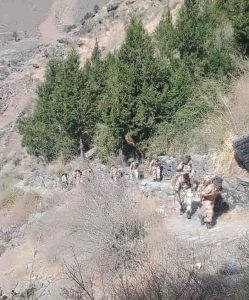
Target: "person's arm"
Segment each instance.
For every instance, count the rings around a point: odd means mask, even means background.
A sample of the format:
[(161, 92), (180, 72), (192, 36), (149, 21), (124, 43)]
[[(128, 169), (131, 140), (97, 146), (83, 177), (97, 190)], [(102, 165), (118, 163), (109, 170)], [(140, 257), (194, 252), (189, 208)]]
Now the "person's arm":
[(180, 195), (181, 185), (179, 181), (177, 181), (174, 188), (175, 194), (175, 200), (180, 203), (181, 201)]
[(181, 162), (177, 167), (177, 172), (181, 172), (183, 168), (183, 163)]
[(207, 186), (203, 191), (201, 194), (202, 198), (215, 196), (217, 193), (217, 191), (213, 188), (211, 186)]
[(149, 173), (153, 172), (152, 171), (152, 169), (154, 162), (154, 160), (152, 160), (149, 165)]

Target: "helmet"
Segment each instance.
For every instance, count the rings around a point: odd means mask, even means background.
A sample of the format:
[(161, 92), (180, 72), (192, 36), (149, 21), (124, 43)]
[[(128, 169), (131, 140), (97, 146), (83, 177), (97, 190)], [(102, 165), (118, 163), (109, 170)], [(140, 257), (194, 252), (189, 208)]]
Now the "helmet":
[(191, 156), (189, 155), (185, 155), (183, 159), (185, 162), (189, 162), (191, 160)]
[(223, 179), (220, 177), (216, 176), (213, 180), (213, 182), (217, 187), (222, 188)]

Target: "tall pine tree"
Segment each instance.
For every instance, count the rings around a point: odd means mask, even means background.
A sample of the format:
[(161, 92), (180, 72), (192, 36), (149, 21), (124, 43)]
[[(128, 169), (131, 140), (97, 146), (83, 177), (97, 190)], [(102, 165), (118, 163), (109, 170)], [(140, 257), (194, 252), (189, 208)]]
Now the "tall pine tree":
[(105, 102), (107, 105), (103, 119), (110, 128), (118, 142), (121, 146), (124, 135), (129, 131), (136, 136), (138, 141), (148, 137), (153, 129), (153, 125), (157, 122), (156, 116), (160, 113), (161, 107), (160, 98), (157, 94), (162, 90), (164, 85), (158, 59), (155, 57), (155, 53), (151, 38), (146, 32), (140, 19), (133, 18), (129, 27), (127, 28), (125, 41), (112, 63), (109, 73), (109, 77), (107, 81), (107, 89), (104, 98), (110, 100)]

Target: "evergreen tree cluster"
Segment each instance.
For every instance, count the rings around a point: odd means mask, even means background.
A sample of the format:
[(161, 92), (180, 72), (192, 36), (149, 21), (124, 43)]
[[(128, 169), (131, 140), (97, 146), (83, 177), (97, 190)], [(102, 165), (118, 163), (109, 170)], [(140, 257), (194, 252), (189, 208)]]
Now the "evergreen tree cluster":
[[(97, 41), (92, 55), (83, 68), (80, 67), (79, 56), (73, 49), (65, 59), (56, 58), (48, 64), (44, 82), (37, 90), (38, 100), (34, 112), (20, 123), (20, 131), (23, 137), (23, 144), (31, 154), (51, 160), (62, 154), (65, 158), (77, 154), (79, 150), (79, 140), (81, 132), (88, 132), (102, 148), (101, 155), (106, 156), (108, 152), (117, 150), (123, 143), (125, 133), (131, 133), (138, 143), (144, 143), (163, 128), (178, 130), (203, 119), (211, 108), (193, 96), (203, 80), (228, 76), (234, 71), (234, 59), (237, 49), (234, 42), (242, 43), (237, 31), (244, 24), (241, 16), (242, 21), (234, 20), (231, 16), (229, 8), (217, 9), (223, 5), (220, 1), (202, 0), (185, 0), (175, 25), (173, 25), (169, 11), (166, 12), (153, 35), (148, 34), (139, 18), (133, 17), (126, 31), (125, 41), (119, 50), (102, 59)], [(227, 18), (231, 18), (234, 28), (234, 35), (227, 32)], [(175, 137), (171, 130), (170, 139)], [(104, 148), (107, 144), (108, 151)], [(228, 0), (232, 2), (239, 0)]]

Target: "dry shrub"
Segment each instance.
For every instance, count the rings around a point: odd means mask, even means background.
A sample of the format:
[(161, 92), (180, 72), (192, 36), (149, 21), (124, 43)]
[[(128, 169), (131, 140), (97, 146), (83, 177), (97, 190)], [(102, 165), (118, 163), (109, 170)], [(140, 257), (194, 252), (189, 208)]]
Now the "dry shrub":
[(17, 189), (13, 187), (13, 180), (11, 177), (7, 176), (2, 179), (0, 185), (0, 207), (9, 206), (14, 204), (18, 197), (21, 193)]
[(136, 300), (181, 299), (231, 299), (226, 297), (231, 294), (223, 275), (218, 272), (217, 265), (209, 260), (211, 255), (210, 249), (198, 247), (193, 248), (180, 242), (171, 236), (167, 236), (167, 240), (158, 245), (152, 245), (143, 252), (143, 255), (138, 256), (133, 263), (132, 267), (125, 264), (114, 273), (111, 281), (105, 282), (106, 286), (104, 290), (109, 292), (103, 293), (100, 298), (97, 291), (100, 287), (97, 285), (93, 275), (86, 278), (83, 267), (76, 257), (74, 263), (66, 271), (74, 287), (63, 289), (63, 295), (67, 300), (70, 294), (71, 299), (104, 299), (125, 300), (132, 299)]
[(231, 132), (227, 132), (227, 136), (224, 139), (224, 143), (223, 147), (218, 150), (218, 151), (214, 153), (213, 158), (213, 164), (215, 168), (215, 173), (220, 175), (225, 176), (228, 174), (231, 176), (233, 172), (234, 162), (235, 162), (234, 158), (233, 141), (235, 140), (236, 136), (235, 134)]
[(83, 188), (72, 194), (75, 199), (75, 203), (78, 209), (73, 213), (74, 227), (79, 239), (83, 239), (85, 245), (94, 257), (101, 261), (111, 269), (116, 269), (134, 259), (137, 255), (137, 248), (140, 244), (141, 238), (145, 236), (144, 220), (138, 216), (133, 199), (129, 194), (125, 186), (119, 185), (102, 178), (95, 178), (94, 182), (87, 183)]
[(132, 262), (141, 251), (142, 247), (138, 247), (142, 243), (142, 239), (146, 234), (146, 229), (144, 223), (144, 217), (138, 214), (133, 198), (129, 193), (128, 189), (123, 184), (118, 185), (106, 178), (96, 175), (90, 182), (85, 182), (83, 187), (75, 188), (68, 192), (56, 194), (53, 207), (46, 212), (40, 222), (32, 227), (32, 237), (42, 236), (45, 242), (42, 248), (43, 252), (49, 260), (61, 261), (65, 260), (70, 264), (72, 257), (71, 249), (73, 248), (76, 254), (88, 269), (95, 265), (104, 268), (106, 273), (111, 272), (118, 269), (122, 264)]
[(119, 277), (119, 282), (116, 282), (112, 290), (113, 292), (112, 299), (137, 299), (141, 300), (168, 299), (223, 299), (220, 297), (225, 295), (225, 288), (217, 271), (216, 265), (210, 263), (210, 249), (206, 249), (199, 247), (192, 248), (190, 245), (181, 243), (176, 239), (168, 235), (166, 240), (160, 245), (157, 245), (153, 252), (147, 252), (147, 255), (143, 256), (138, 263), (136, 269), (130, 270), (126, 270)]

